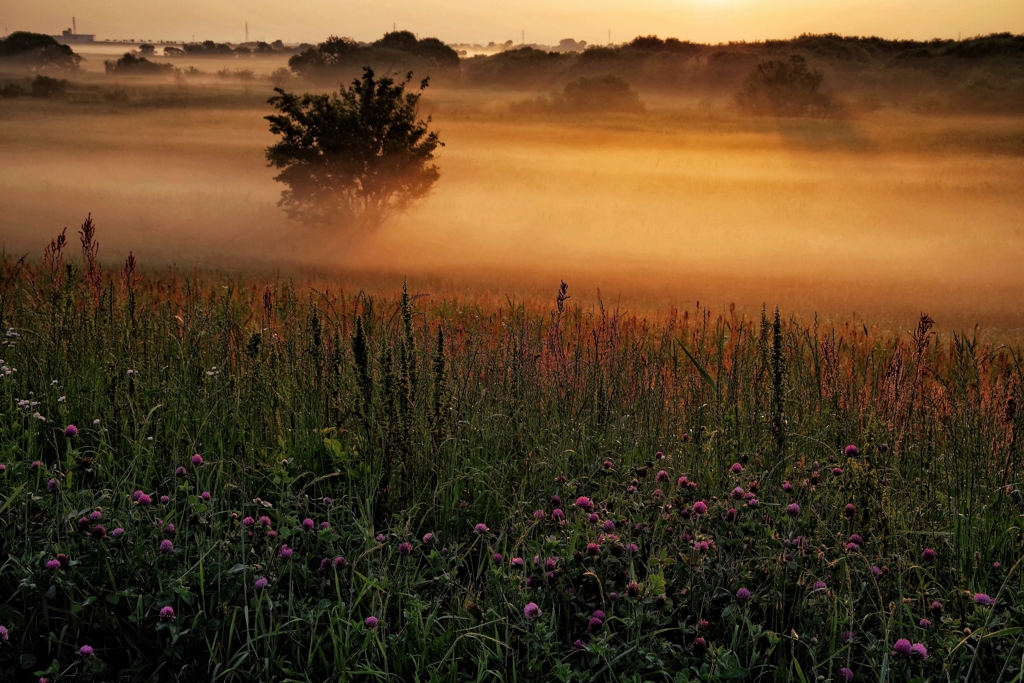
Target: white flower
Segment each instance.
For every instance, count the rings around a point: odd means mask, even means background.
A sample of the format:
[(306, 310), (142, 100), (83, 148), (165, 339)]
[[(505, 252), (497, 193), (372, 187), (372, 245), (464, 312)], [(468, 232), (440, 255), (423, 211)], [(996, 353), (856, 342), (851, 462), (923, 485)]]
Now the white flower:
[(99, 419), (95, 419), (93, 422), (94, 425), (98, 425), (100, 424), (100, 420)]
[(66, 397), (64, 396), (62, 396), (58, 398), (58, 403), (64, 403), (66, 399)]
[(55, 379), (51, 381), (51, 386), (54, 386), (58, 384), (58, 380)]

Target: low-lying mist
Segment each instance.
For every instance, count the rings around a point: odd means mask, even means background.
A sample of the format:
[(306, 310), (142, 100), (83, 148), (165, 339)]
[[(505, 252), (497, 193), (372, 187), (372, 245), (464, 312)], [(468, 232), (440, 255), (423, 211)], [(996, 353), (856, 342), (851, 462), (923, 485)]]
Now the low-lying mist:
[(950, 119), (882, 111), (846, 122), (749, 119), (687, 100), (647, 98), (648, 114), (568, 118), (514, 114), (495, 92), (431, 90), (423, 103), (446, 145), (438, 160), (443, 175), (432, 197), (367, 240), (355, 244), (336, 233), (310, 230), (288, 222), (275, 204), (280, 191), (262, 154), (269, 143), (265, 84), (220, 100), (195, 93), (196, 107), (156, 100), (113, 106), (21, 100), (0, 108), (0, 239), (8, 253), (36, 255), (66, 225), (71, 233), (89, 211), (98, 223), (102, 258), (120, 262), (131, 249), (141, 262), (341, 277), (356, 285), (396, 283), (407, 273), (419, 292), (432, 289), (548, 297), (563, 278), (580, 300), (596, 297), (634, 311), (702, 303), (759, 312), (762, 302), (799, 315), (849, 318), (907, 328), (926, 310), (946, 328), (983, 328), (1014, 336), (1024, 324), (1024, 270), (1018, 266), (1024, 253), (1024, 122), (1014, 119)]

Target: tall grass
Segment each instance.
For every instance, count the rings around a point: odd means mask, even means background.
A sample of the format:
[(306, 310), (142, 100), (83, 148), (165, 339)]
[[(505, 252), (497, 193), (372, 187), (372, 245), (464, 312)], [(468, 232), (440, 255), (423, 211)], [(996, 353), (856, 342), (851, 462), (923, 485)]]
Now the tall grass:
[[(118, 273), (100, 268), (91, 224), (86, 224), (81, 258), (69, 259), (64, 238), (55, 239), (39, 262), (4, 259), (0, 298), (4, 374), (0, 382), (0, 620), (10, 631), (0, 650), (0, 670), (13, 677), (109, 678), (119, 674), (171, 680), (785, 680), (840, 679), (845, 666), (861, 680), (1019, 680), (1022, 667), (1020, 432), (1021, 367), (1017, 349), (985, 347), (968, 337), (937, 338), (926, 315), (913, 335), (896, 337), (851, 324), (826, 329), (765, 311), (758, 321), (700, 308), (651, 319), (574, 306), (564, 285), (550, 308), (512, 300), (500, 306), (416, 296), (342, 292), (311, 284), (140, 269), (132, 257)], [(892, 653), (899, 637), (927, 645), (925, 661)], [(578, 495), (594, 500), (592, 512), (574, 505)], [(536, 620), (523, 615), (529, 601), (543, 612)], [(996, 598), (994, 607), (974, 601), (979, 592)]]

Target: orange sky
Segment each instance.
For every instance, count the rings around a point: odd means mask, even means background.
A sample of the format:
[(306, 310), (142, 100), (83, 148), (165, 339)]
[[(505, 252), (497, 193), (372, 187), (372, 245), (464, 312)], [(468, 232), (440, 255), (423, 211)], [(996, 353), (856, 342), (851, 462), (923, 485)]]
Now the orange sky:
[(244, 24), (248, 20), (251, 39), (317, 42), (332, 33), (362, 40), (375, 39), (395, 24), (423, 36), (432, 35), (448, 42), (501, 42), (512, 38), (518, 43), (525, 29), (527, 42), (550, 44), (567, 37), (604, 44), (611, 28), (613, 42), (622, 42), (640, 34), (656, 34), (703, 42), (784, 38), (805, 32), (924, 39), (1007, 31), (1024, 34), (1024, 0), (473, 0), (164, 0), (160, 2), (132, 2), (124, 0), (0, 0), (0, 29), (56, 33), (69, 26), (75, 14), (79, 33), (96, 33), (101, 38), (172, 40), (206, 39), (239, 42), (244, 39)]

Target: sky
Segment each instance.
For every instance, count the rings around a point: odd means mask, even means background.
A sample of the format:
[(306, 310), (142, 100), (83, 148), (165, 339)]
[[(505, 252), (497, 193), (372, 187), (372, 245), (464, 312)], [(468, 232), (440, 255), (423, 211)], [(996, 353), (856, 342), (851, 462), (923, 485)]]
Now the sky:
[(75, 15), (79, 33), (95, 33), (101, 39), (174, 40), (208, 39), (232, 42), (244, 41), (246, 21), (252, 41), (281, 39), (287, 42), (317, 42), (332, 34), (363, 40), (374, 40), (394, 26), (451, 43), (521, 42), (524, 30), (526, 43), (555, 44), (563, 37), (603, 44), (610, 38), (616, 43), (651, 34), (701, 42), (787, 38), (807, 32), (920, 39), (965, 37), (995, 32), (1024, 33), (1024, 0), (557, 0), (254, 0), (164, 0), (160, 2), (131, 2), (124, 0), (0, 0), (0, 27), (6, 32), (21, 30), (55, 34), (70, 26)]

